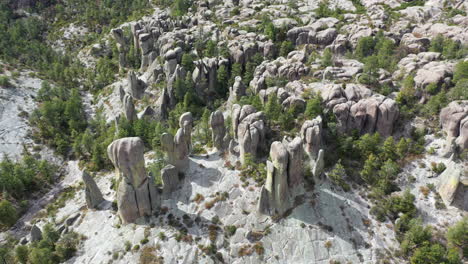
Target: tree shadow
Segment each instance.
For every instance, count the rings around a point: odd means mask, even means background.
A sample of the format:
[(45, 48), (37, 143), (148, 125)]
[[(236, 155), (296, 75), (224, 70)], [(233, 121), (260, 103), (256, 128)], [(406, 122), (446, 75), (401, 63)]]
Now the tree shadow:
[(288, 217), (292, 217), (309, 225), (315, 225), (331, 236), (337, 236), (344, 240), (352, 243), (355, 248), (366, 246), (366, 242), (359, 231), (367, 232), (368, 229), (365, 223), (369, 220), (362, 212), (364, 205), (356, 201), (348, 194), (341, 192), (337, 192), (331, 189), (329, 184), (325, 183), (315, 186), (314, 193), (305, 195), (301, 204), (299, 204), (293, 209)]

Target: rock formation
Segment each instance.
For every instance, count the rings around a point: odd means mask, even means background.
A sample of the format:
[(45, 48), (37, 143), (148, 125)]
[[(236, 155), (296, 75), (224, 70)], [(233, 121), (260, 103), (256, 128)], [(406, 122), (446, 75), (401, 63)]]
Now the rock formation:
[(226, 135), (226, 128), (224, 122), (224, 116), (222, 111), (218, 110), (217, 110), (211, 114), (209, 122), (211, 127), (212, 135), (213, 146), (222, 152), (225, 150), (225, 144), (224, 140)]
[(115, 28), (117, 29), (112, 29), (112, 34), (117, 43), (117, 47), (119, 54), (119, 67), (122, 71), (127, 65), (126, 56), (128, 52), (128, 43), (121, 28)]
[(450, 142), (454, 139), (456, 144), (459, 148), (464, 149), (468, 148), (468, 101), (464, 100), (465, 101), (455, 101), (451, 102), (448, 106), (442, 109), (440, 113), (440, 121), (442, 129), (447, 133), (447, 141)]
[(310, 158), (315, 160), (322, 145), (322, 120), (321, 115), (312, 120), (306, 120), (303, 124), (301, 128), (300, 134), (304, 145), (304, 149)]
[(133, 101), (133, 99), (130, 95), (126, 94), (123, 99), (124, 116), (128, 121), (132, 121), (137, 120), (137, 115)]
[(230, 87), (229, 92), (229, 97), (228, 101), (231, 102), (235, 102), (241, 99), (241, 97), (245, 95), (246, 93), (246, 86), (243, 84), (242, 79), (240, 76), (236, 76), (235, 81), (232, 87)]
[(144, 143), (140, 138), (134, 137), (117, 139), (109, 145), (107, 151), (109, 157), (116, 169), (117, 173), (117, 203), (120, 216), (123, 223), (134, 223), (138, 218), (151, 215), (159, 209), (154, 205), (160, 205), (160, 198), (153, 181), (149, 179), (146, 173), (144, 157)]
[(303, 181), (302, 170), (302, 141), (300, 138), (296, 138), (290, 142), (285, 141), (284, 143), (277, 141), (272, 143), (270, 153), (271, 162), (267, 160), (267, 179), (265, 184), (262, 188), (258, 205), (258, 211), (263, 214), (282, 216), (288, 209), (292, 208), (295, 196), (298, 194), (298, 190), (302, 185)]
[(188, 158), (192, 148), (191, 141), (191, 135), (193, 123), (193, 118), (190, 112), (182, 114), (179, 120), (179, 125), (180, 127), (174, 137), (171, 134), (165, 133), (161, 136), (161, 143), (163, 151), (165, 151), (166, 155), (166, 161), (170, 164), (176, 167), (179, 172), (184, 172), (188, 169), (189, 163), (189, 158)]
[(235, 138), (239, 144), (239, 150), (241, 163), (245, 164), (246, 155), (250, 155), (254, 160), (257, 156), (258, 151), (265, 147), (265, 135), (266, 131), (265, 122), (265, 118), (263, 112), (257, 112), (253, 106), (247, 105), (242, 106), (235, 104), (232, 108), (232, 119), (234, 135)]
[(146, 85), (144, 81), (143, 81), (137, 77), (134, 71), (130, 70), (128, 73), (128, 79), (127, 77), (128, 83), (128, 87), (127, 92), (135, 99), (142, 99)]
[(85, 186), (85, 197), (88, 208), (95, 209), (104, 201), (104, 199), (101, 192), (93, 178), (85, 171), (84, 170), (82, 176)]
[(451, 160), (447, 165), (445, 170), (439, 177), (439, 183), (437, 189), (442, 199), (447, 206), (453, 205), (458, 207), (464, 210), (468, 210), (468, 177), (464, 174), (464, 170), (462, 166), (458, 164)]
[(30, 232), (31, 240), (31, 242), (33, 242), (42, 240), (42, 231), (35, 225), (33, 225)]
[(179, 177), (179, 172), (177, 168), (175, 166), (171, 165), (166, 165), (161, 171), (161, 176), (163, 184), (163, 195), (168, 195), (179, 187), (179, 182), (180, 184)]

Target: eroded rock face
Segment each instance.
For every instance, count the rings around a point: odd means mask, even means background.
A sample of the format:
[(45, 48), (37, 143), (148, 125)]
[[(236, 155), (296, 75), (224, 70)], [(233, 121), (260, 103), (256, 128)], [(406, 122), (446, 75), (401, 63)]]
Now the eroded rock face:
[(132, 121), (137, 120), (137, 115), (133, 101), (133, 99), (130, 95), (126, 94), (123, 99), (124, 116), (128, 121)]
[(192, 148), (191, 139), (191, 135), (193, 123), (193, 118), (190, 112), (187, 112), (180, 116), (179, 123), (180, 127), (174, 137), (171, 134), (165, 133), (161, 136), (161, 143), (163, 151), (165, 151), (166, 155), (166, 159), (168, 163), (176, 167), (179, 172), (184, 172), (188, 169), (189, 163), (189, 158), (188, 158)]
[(85, 171), (83, 171), (82, 177), (85, 184), (85, 197), (88, 208), (95, 209), (104, 201), (104, 199), (101, 192), (93, 178)]
[(295, 196), (298, 195), (299, 190), (298, 188), (302, 186), (303, 181), (302, 170), (302, 140), (298, 137), (290, 142), (284, 140), (284, 143), (277, 141), (272, 143), (270, 150), (270, 156), (271, 162), (267, 160), (267, 179), (265, 185), (263, 186), (257, 208), (260, 213), (264, 214), (277, 215), (281, 216), (292, 207)]
[(314, 119), (305, 121), (301, 129), (301, 135), (302, 141), (304, 145), (304, 149), (308, 156), (313, 159), (316, 159), (318, 153), (321, 148), (322, 144), (322, 119), (320, 115)]
[(142, 99), (146, 85), (144, 81), (143, 81), (137, 77), (134, 71), (129, 71), (128, 76), (128, 88), (127, 90), (130, 95), (135, 99)]
[(263, 112), (257, 112), (253, 106), (248, 105), (240, 106), (236, 104), (232, 109), (232, 116), (235, 138), (239, 144), (239, 150), (241, 163), (245, 164), (247, 154), (252, 156), (250, 157), (254, 159), (257, 157), (257, 152), (264, 146), (265, 142), (265, 134), (266, 130), (265, 125), (265, 118)]
[(232, 102), (242, 99), (240, 98), (246, 94), (246, 86), (243, 84), (242, 79), (239, 75), (235, 79), (235, 81), (232, 87), (230, 87), (229, 101)]
[(172, 165), (166, 165), (161, 171), (161, 176), (163, 184), (163, 194), (166, 195), (170, 194), (172, 192), (178, 188), (180, 183), (179, 178), (179, 173), (176, 167)]
[(463, 149), (468, 148), (468, 103), (467, 99), (462, 101), (455, 101), (451, 102), (448, 106), (442, 109), (440, 113), (440, 122), (443, 130), (447, 133), (448, 141), (455, 139), (456, 145)]
[(119, 67), (121, 70), (127, 66), (126, 58), (126, 54), (128, 53), (129, 46), (128, 48), (128, 42), (125, 37), (122, 29), (118, 28), (111, 30), (113, 36), (116, 41), (119, 54)]
[(439, 180), (438, 191), (442, 199), (447, 206), (454, 205), (460, 207), (464, 210), (468, 210), (468, 202), (466, 199), (466, 191), (468, 188), (468, 180), (464, 173), (463, 167), (459, 164), (455, 163), (454, 161), (450, 161), (447, 165), (445, 171), (439, 176), (440, 182)]
[(214, 147), (218, 149), (220, 151), (224, 151), (225, 149), (225, 144), (224, 139), (226, 135), (226, 128), (224, 123), (224, 119), (223, 112), (219, 110), (217, 110), (210, 115), (210, 119), (209, 122), (211, 127), (212, 133), (212, 139)]
[(109, 145), (107, 151), (109, 157), (116, 169), (118, 177), (117, 203), (121, 220), (125, 223), (132, 223), (141, 217), (150, 215), (158, 209), (152, 206), (159, 204), (160, 197), (152, 197), (150, 194), (150, 185), (155, 184), (147, 178), (144, 159), (144, 143), (140, 138), (134, 137), (117, 139)]

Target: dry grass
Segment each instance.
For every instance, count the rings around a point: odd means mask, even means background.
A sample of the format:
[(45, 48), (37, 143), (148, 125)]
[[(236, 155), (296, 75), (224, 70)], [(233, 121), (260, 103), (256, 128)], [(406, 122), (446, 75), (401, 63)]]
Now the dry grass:
[(430, 189), (428, 187), (424, 186), (420, 186), (419, 191), (427, 198), (430, 192)]
[(203, 195), (198, 193), (197, 193), (194, 198), (193, 201), (197, 203), (198, 204), (199, 204), (205, 199)]
[(325, 248), (330, 249), (332, 246), (332, 242), (329, 240), (327, 240), (324, 244)]

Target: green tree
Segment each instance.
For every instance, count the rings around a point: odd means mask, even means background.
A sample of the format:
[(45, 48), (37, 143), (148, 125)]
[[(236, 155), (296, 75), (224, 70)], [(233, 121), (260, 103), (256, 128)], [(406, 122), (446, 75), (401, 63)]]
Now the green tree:
[(348, 191), (350, 188), (348, 184), (344, 181), (344, 179), (346, 176), (346, 172), (344, 167), (341, 163), (341, 160), (338, 160), (333, 169), (329, 172), (328, 176), (333, 183), (343, 188), (343, 190)]
[(368, 157), (364, 164), (363, 168), (361, 171), (361, 177), (367, 184), (372, 185), (376, 183), (377, 179), (377, 173), (380, 166), (380, 162), (378, 158), (373, 154), (371, 153)]
[(451, 88), (448, 93), (448, 97), (451, 101), (456, 100), (468, 100), (468, 78), (464, 78), (466, 79), (461, 79), (456, 83), (455, 87)]
[(375, 45), (375, 42), (373, 37), (369, 36), (370, 37), (363, 37), (359, 39), (354, 52), (354, 56), (360, 60), (364, 58), (373, 54)]
[(182, 65), (186, 71), (191, 72), (194, 70), (194, 63), (192, 54), (188, 53), (184, 53), (182, 57), (181, 62)]
[(453, 77), (453, 81), (456, 83), (461, 80), (464, 79), (468, 79), (468, 61), (461, 61), (456, 64)]
[(29, 250), (27, 246), (23, 245), (18, 245), (15, 249), (15, 254), (16, 260), (20, 263), (25, 264), (28, 262), (28, 258)]
[(325, 67), (332, 66), (333, 64), (333, 55), (330, 48), (326, 48), (323, 53), (321, 63), (322, 66)]
[(425, 242), (424, 245), (416, 249), (413, 254), (410, 260), (412, 264), (439, 264), (444, 262), (445, 250), (443, 246), (439, 244), (432, 244), (432, 246), (429, 242)]
[(396, 160), (397, 156), (395, 143), (393, 137), (391, 136), (385, 140), (381, 148), (382, 158), (384, 160)]
[(307, 119), (312, 119), (322, 114), (323, 108), (321, 102), (321, 100), (319, 96), (315, 96), (313, 97), (307, 101), (305, 113), (304, 111), (304, 117)]
[(8, 200), (4, 199), (0, 202), (0, 225), (4, 227), (8, 228), (12, 226), (16, 223), (17, 218), (17, 214), (16, 210), (13, 206)]
[(218, 93), (221, 97), (225, 97), (228, 92), (228, 71), (225, 65), (222, 65), (218, 68), (217, 73), (217, 82), (218, 84), (216, 88)]
[(187, 91), (186, 84), (184, 80), (180, 78), (179, 78), (177, 79), (176, 79), (173, 85), (174, 85), (174, 90), (175, 98), (176, 98), (178, 102), (182, 101)]
[(447, 237), (448, 242), (453, 246), (458, 248), (462, 251), (464, 256), (468, 256), (468, 217), (464, 217), (464, 218), (448, 229), (448, 231), (446, 235)]
[(294, 50), (294, 46), (292, 42), (285, 40), (287, 41), (283, 41), (280, 47), (280, 51), (279, 55), (283, 57), (287, 57), (290, 52)]
[(49, 248), (41, 248), (35, 247), (33, 248), (32, 248), (28, 256), (29, 262), (32, 264), (54, 264), (54, 262), (52, 258), (52, 250)]
[(278, 101), (277, 95), (273, 93), (269, 95), (268, 98), (267, 102), (265, 104), (265, 113), (267, 117), (268, 120), (272, 122), (277, 121), (279, 121), (279, 118), (281, 114), (282, 110), (281, 106)]
[(232, 86), (234, 84), (235, 78), (235, 77), (240, 76), (242, 76), (242, 65), (239, 63), (235, 63), (232, 65), (230, 81), (229, 82), (229, 86)]

